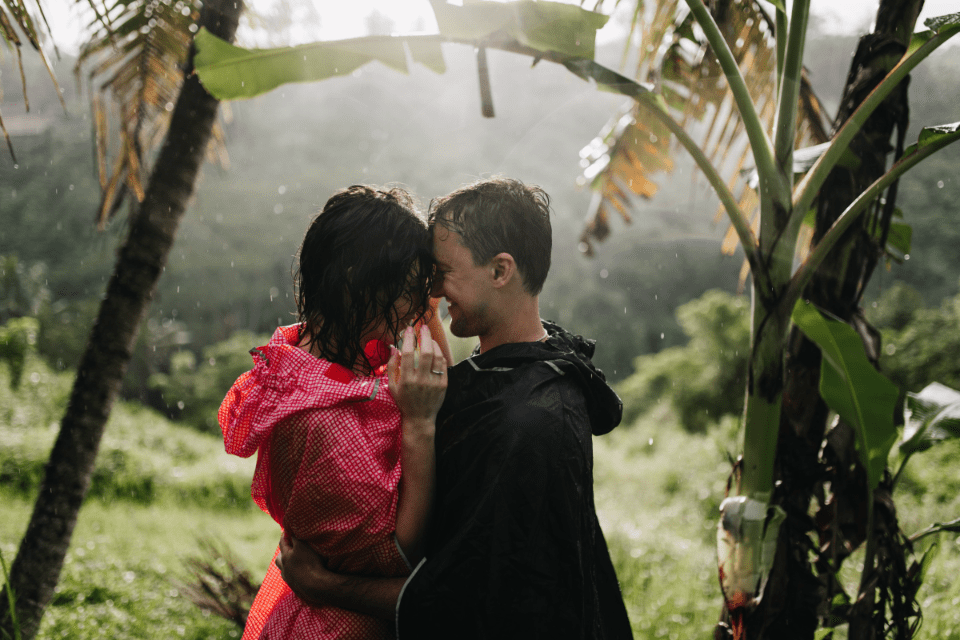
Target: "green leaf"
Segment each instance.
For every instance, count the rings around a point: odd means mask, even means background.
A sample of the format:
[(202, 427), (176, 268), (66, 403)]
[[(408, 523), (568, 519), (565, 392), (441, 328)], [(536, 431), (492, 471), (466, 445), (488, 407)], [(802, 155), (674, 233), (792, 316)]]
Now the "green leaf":
[(783, 0), (766, 0), (771, 4), (779, 11), (786, 13), (786, 7)]
[(448, 4), (442, 0), (431, 0), (441, 36), (464, 40), (480, 40), (501, 35), (544, 52), (553, 52), (573, 57), (594, 58), (596, 31), (607, 23), (608, 16), (583, 9), (579, 6), (557, 2), (522, 0), (514, 2), (472, 2), (459, 6)]
[[(407, 73), (406, 56), (401, 38), (386, 36), (375, 36), (331, 42), (322, 42), (272, 49), (245, 49), (228, 43), (201, 28), (195, 39), (197, 50), (195, 61), (196, 72), (207, 91), (219, 100), (249, 98), (269, 91), (285, 83), (318, 81), (337, 76), (347, 75), (366, 63), (376, 60), (401, 72)], [(420, 59), (433, 59), (418, 48)]]
[(519, 44), (541, 52), (558, 54), (564, 57), (593, 60), (596, 32), (609, 18), (573, 5), (555, 2), (523, 0), (514, 2), (472, 2), (459, 6), (432, 0), (440, 31), (440, 36), (374, 36), (272, 49), (245, 49), (230, 44), (201, 29), (195, 38), (197, 53), (195, 61), (196, 72), (207, 91), (219, 99), (238, 99), (256, 96), (289, 82), (311, 82), (349, 74), (359, 67), (375, 60), (401, 72), (408, 72), (404, 44), (409, 48), (412, 59), (437, 72), (446, 70), (440, 47), (441, 40), (466, 41), (495, 48), (499, 44)]
[(406, 43), (408, 48), (414, 61), (439, 74), (446, 72), (446, 67), (439, 41), (430, 39), (407, 38)]
[(906, 399), (904, 410), (905, 422), (903, 441), (899, 446), (901, 453), (908, 454), (925, 450), (937, 443), (952, 438), (960, 437), (960, 392), (939, 383), (931, 383), (918, 394), (908, 393)]
[(904, 222), (892, 221), (888, 230), (887, 241), (885, 249), (886, 254), (898, 263), (902, 263), (910, 252), (912, 243), (912, 226)]
[(826, 319), (812, 305), (800, 300), (794, 308), (792, 319), (805, 335), (820, 347), (822, 354), (820, 392), (827, 405), (857, 431), (857, 449), (868, 475), (869, 486), (872, 490), (877, 486), (886, 464), (888, 455), (896, 439), (894, 423), (894, 411), (898, 395), (896, 386), (876, 370), (867, 358), (861, 338), (855, 330), (845, 323)]
[(942, 34), (946, 34), (948, 38), (960, 30), (960, 13), (955, 13), (926, 19), (923, 24), (928, 27), (928, 30), (914, 33), (910, 43), (905, 57), (910, 55), (928, 41), (936, 35)]
[(956, 13), (950, 14), (929, 18), (924, 21), (924, 25), (928, 27), (932, 31), (939, 33), (951, 27), (960, 27), (960, 12)]
[(919, 575), (919, 584), (923, 583), (932, 564), (934, 559), (940, 554), (940, 547), (939, 542), (935, 541), (924, 553), (920, 560)]
[(919, 134), (917, 143), (916, 143), (905, 149), (902, 157), (906, 157), (932, 144), (939, 143), (949, 143), (954, 141), (960, 137), (960, 122), (955, 123), (924, 127)]

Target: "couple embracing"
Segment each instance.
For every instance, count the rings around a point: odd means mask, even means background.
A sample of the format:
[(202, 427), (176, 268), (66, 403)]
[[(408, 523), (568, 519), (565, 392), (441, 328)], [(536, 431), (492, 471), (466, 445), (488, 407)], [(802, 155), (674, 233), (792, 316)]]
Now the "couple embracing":
[[(311, 224), (301, 246), (296, 277), (299, 324), (278, 329), (268, 345), (251, 351), (256, 366), (236, 381), (218, 413), (228, 453), (258, 456), (252, 491), (254, 500), (284, 528), (280, 546), (250, 612), (243, 638), (400, 640), (534, 638), (600, 640), (632, 638), (620, 589), (594, 508), (592, 436), (607, 433), (620, 422), (622, 404), (590, 361), (594, 344), (539, 318), (538, 298), (549, 269), (552, 240), (547, 193), (514, 180), (495, 178), (470, 185), (431, 202), (428, 223), (419, 218), (410, 195), (401, 190), (354, 186), (334, 194)], [(480, 338), (475, 354), (455, 366), (437, 317), (436, 298), (446, 298), (453, 335)]]

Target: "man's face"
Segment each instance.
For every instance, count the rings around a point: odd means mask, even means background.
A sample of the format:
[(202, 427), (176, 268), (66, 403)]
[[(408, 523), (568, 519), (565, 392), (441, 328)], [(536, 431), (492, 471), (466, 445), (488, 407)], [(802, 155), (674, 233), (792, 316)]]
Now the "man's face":
[(448, 312), (451, 318), (450, 329), (454, 336), (465, 337), (484, 335), (491, 329), (491, 322), (489, 316), (489, 295), (492, 290), (489, 265), (475, 266), (471, 251), (461, 244), (459, 234), (440, 225), (436, 225), (433, 232), (433, 247), (438, 269), (436, 283), (432, 294), (436, 297), (444, 297), (448, 302)]

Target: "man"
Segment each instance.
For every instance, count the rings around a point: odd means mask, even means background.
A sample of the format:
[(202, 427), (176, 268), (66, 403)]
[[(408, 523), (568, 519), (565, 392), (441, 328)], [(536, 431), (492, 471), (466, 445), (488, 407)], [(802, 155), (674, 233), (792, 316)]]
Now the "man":
[(408, 579), (379, 579), (330, 574), (308, 547), (289, 540), (282, 542), (278, 565), (291, 588), (303, 598), (396, 620), (398, 639), (469, 638), (570, 638), (602, 640), (632, 637), (623, 601), (593, 504), (592, 436), (607, 433), (621, 421), (621, 402), (590, 362), (594, 344), (539, 318), (538, 297), (550, 267), (551, 235), (548, 195), (540, 189), (507, 179), (490, 179), (466, 187), (432, 202), (430, 220), (438, 269), (435, 294), (447, 300), (453, 335), (479, 337), (478, 353), (450, 369), (448, 391), (436, 423), (436, 494), (424, 559)]

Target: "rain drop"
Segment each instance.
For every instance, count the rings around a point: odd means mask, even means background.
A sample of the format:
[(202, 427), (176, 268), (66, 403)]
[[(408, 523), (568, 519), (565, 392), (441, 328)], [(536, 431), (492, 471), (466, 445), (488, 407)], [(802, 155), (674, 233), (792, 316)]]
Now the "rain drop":
[(600, 272), (600, 277), (603, 279), (607, 278), (609, 274), (608, 270), (606, 269), (602, 269)]
[(939, 180), (937, 183), (937, 187), (941, 189), (944, 187), (944, 182), (943, 180)]

